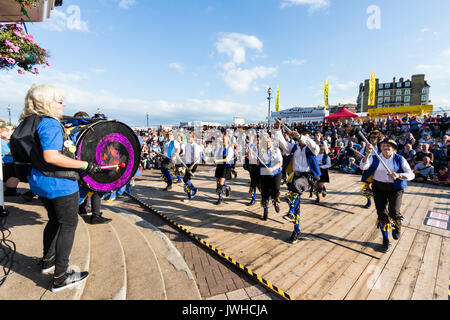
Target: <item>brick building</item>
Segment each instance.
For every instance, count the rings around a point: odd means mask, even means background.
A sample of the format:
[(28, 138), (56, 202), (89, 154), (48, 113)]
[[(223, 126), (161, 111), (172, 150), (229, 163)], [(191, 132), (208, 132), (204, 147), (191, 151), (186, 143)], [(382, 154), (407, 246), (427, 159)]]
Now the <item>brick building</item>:
[[(400, 107), (403, 106), (426, 105), (430, 104), (430, 86), (425, 79), (425, 74), (420, 74), (418, 75), (413, 75), (411, 79), (404, 80), (404, 78), (400, 78), (397, 82), (395, 76), (392, 82), (380, 83), (378, 78), (376, 80), (376, 95), (374, 108)], [(357, 103), (359, 112), (367, 112), (369, 108), (368, 104), (369, 88), (369, 78), (362, 83), (360, 85)]]

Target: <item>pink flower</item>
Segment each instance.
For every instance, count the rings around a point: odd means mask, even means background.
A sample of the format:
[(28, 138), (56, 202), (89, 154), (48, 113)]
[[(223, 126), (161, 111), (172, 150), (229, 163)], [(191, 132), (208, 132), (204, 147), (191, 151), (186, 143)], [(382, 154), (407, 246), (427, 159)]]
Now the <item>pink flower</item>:
[(6, 60), (9, 62), (7, 63), (13, 64), (17, 62), (12, 58), (7, 57)]
[(38, 69), (36, 68), (33, 69), (36, 74), (38, 73)]
[(14, 47), (14, 44), (7, 40), (5, 40), (5, 45), (6, 45), (12, 48)]

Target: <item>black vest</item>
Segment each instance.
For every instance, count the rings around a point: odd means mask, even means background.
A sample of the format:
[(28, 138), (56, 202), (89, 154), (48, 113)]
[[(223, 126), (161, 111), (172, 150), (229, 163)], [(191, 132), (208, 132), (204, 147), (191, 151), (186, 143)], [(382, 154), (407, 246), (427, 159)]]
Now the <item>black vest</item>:
[[(39, 171), (46, 176), (49, 177), (61, 178), (73, 180), (79, 180), (80, 178), (78, 170), (59, 167), (50, 164), (45, 161), (43, 155), (43, 150), (37, 132), (37, 128), (39, 124), (44, 117), (36, 115), (31, 115), (23, 120), (15, 130), (10, 141), (10, 147), (14, 162), (17, 168), (23, 168), (19, 171), (23, 171), (24, 165), (27, 165)], [(75, 153), (70, 152), (65, 142), (70, 140), (70, 145), (72, 145), (72, 140), (69, 134), (67, 134), (62, 124), (61, 124), (63, 135), (63, 146), (60, 152), (64, 155), (73, 159), (77, 159)]]

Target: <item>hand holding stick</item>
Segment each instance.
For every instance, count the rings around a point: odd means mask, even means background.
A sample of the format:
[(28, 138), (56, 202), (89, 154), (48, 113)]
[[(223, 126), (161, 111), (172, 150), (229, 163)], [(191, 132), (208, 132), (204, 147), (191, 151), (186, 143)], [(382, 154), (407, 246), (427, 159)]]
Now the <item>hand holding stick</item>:
[[(390, 174), (391, 176), (392, 172), (384, 161), (378, 153), (379, 152), (374, 152), (375, 155), (380, 161), (388, 172), (389, 176)], [(369, 141), (368, 141), (364, 135), (361, 130), (358, 130), (358, 133), (361, 138), (365, 141), (367, 145), (371, 145)]]

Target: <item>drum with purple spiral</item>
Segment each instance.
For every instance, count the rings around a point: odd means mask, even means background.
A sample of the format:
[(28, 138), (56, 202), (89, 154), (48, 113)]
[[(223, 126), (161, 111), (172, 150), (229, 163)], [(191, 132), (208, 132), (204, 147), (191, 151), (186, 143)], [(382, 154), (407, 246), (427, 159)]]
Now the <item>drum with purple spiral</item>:
[(80, 170), (81, 183), (91, 190), (101, 192), (109, 192), (117, 190), (123, 187), (133, 178), (137, 171), (139, 166), (141, 149), (138, 138), (131, 128), (120, 122), (113, 120), (106, 120), (93, 123), (84, 127), (76, 140), (76, 150), (77, 159), (84, 161), (95, 163), (99, 166), (112, 166), (117, 165), (117, 168), (110, 168), (94, 174), (88, 174), (84, 171)]

